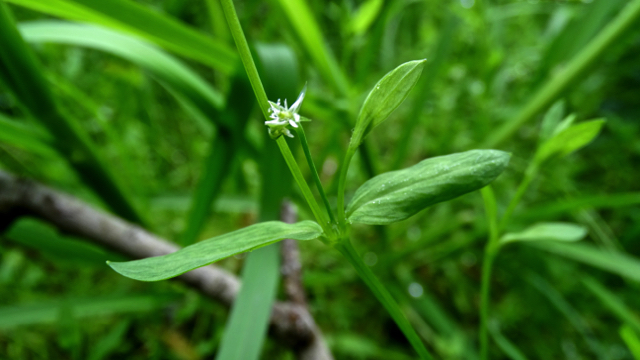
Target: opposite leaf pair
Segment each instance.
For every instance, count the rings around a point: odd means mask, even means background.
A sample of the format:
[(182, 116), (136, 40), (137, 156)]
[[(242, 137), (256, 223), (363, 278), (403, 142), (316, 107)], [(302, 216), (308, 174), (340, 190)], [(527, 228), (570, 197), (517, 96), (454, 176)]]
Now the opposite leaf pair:
[[(507, 166), (510, 155), (502, 151), (492, 150), (474, 150), (465, 152), (427, 159), (409, 168), (379, 175), (365, 182), (356, 192), (347, 207), (342, 221), (379, 225), (388, 224), (406, 219), (426, 208), (437, 203), (449, 200), (484, 187), (496, 178)], [(337, 235), (323, 232), (322, 227), (314, 221), (304, 221), (293, 225), (274, 221), (254, 225), (197, 243), (172, 254), (151, 258), (121, 263), (108, 263), (114, 270), (128, 277), (144, 281), (153, 281), (167, 279), (238, 253), (252, 250), (286, 238), (301, 240), (310, 240), (320, 237), (331, 238)], [(344, 213), (344, 176), (352, 155), (365, 137), (373, 128), (383, 122), (404, 100), (417, 81), (424, 65), (424, 60), (407, 62), (395, 69), (382, 78), (370, 93), (362, 107), (343, 165), (340, 182), (342, 186), (338, 195), (338, 212)], [(278, 125), (286, 126), (285, 120), (295, 121), (295, 125), (299, 125), (297, 115), (305, 91), (291, 108), (287, 108), (272, 116), (283, 123)], [(331, 239), (332, 244), (345, 239)], [(281, 113), (288, 116), (280, 120)]]

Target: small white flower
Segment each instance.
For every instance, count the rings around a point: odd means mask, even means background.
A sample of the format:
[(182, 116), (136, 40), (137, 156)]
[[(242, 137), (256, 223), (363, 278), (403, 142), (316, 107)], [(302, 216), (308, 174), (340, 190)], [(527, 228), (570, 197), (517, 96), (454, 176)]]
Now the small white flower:
[(270, 107), (269, 111), (271, 120), (264, 122), (268, 126), (269, 134), (274, 140), (283, 134), (289, 137), (293, 137), (293, 135), (287, 127), (289, 125), (294, 128), (298, 128), (301, 121), (310, 121), (302, 117), (298, 114), (303, 100), (306, 93), (306, 84), (297, 100), (289, 107), (285, 98), (283, 107), (279, 98), (276, 103), (269, 101)]

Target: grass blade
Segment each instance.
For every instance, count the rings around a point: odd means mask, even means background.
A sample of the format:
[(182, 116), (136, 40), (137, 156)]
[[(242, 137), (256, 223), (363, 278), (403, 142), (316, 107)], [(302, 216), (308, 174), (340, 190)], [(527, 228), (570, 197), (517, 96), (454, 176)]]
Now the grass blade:
[(93, 23), (136, 34), (180, 55), (193, 59), (210, 66), (226, 74), (232, 73), (238, 60), (234, 50), (225, 44), (204, 35), (192, 29), (169, 17), (150, 10), (134, 2), (122, 0), (49, 0), (45, 1), (35, 0), (8, 0), (8, 2), (42, 12), (67, 19)]
[(619, 333), (622, 338), (636, 360), (640, 360), (640, 337), (632, 328), (627, 325), (621, 327)]
[(20, 24), (20, 30), (26, 41), (37, 43), (48, 42), (86, 47), (110, 53), (123, 58), (145, 69), (165, 86), (180, 94), (206, 117), (225, 126), (232, 127), (230, 120), (220, 117), (212, 117), (224, 103), (223, 96), (206, 82), (198, 75), (176, 59), (142, 40), (111, 30), (96, 26), (58, 21), (38, 21)]
[(600, 301), (622, 321), (629, 325), (632, 328), (640, 335), (640, 320), (634, 312), (626, 306), (624, 302), (617, 296), (606, 288), (599, 282), (592, 278), (585, 278), (582, 282)]
[(77, 318), (90, 318), (100, 316), (107, 316), (120, 313), (136, 313), (155, 310), (164, 306), (176, 299), (176, 295), (162, 294), (146, 294), (144, 295), (121, 295), (97, 298), (56, 300), (26, 305), (7, 306), (0, 308), (0, 330), (7, 330), (22, 326), (41, 324), (53, 324), (59, 321), (59, 315), (61, 308), (66, 307), (71, 309)]
[(321, 30), (305, 0), (277, 0), (295, 31), (300, 39), (302, 44), (324, 78), (337, 92), (343, 96), (347, 95), (349, 91), (349, 85), (347, 79), (340, 69), (336, 60), (329, 48), (327, 47), (323, 38)]
[(0, 48), (0, 75), (26, 110), (46, 127), (54, 138), (57, 150), (64, 155), (86, 184), (96, 192), (106, 204), (123, 217), (134, 222), (143, 223), (142, 217), (135, 208), (132, 198), (128, 195), (111, 170), (101, 158), (86, 134), (79, 130), (77, 124), (61, 113), (42, 73), (36, 58), (23, 40), (16, 28), (12, 17), (6, 4), (0, 2), (0, 39), (3, 44)]
[(580, 76), (611, 46), (640, 18), (640, 0), (633, 0), (627, 4), (611, 22), (575, 56), (568, 63), (562, 73), (550, 79), (533, 95), (531, 100), (525, 105), (513, 119), (506, 122), (493, 132), (481, 148), (492, 148), (503, 142), (512, 135), (525, 123), (529, 121), (537, 114), (552, 104), (564, 90), (576, 81), (580, 80)]
[(573, 326), (582, 336), (589, 347), (595, 355), (600, 355), (599, 358), (605, 358), (602, 356), (603, 350), (602, 345), (598, 342), (588, 324), (582, 315), (563, 297), (561, 293), (557, 290), (546, 280), (540, 276), (534, 273), (530, 273), (525, 276), (526, 280), (544, 295), (560, 313), (562, 313)]
[(500, 330), (499, 326), (496, 321), (489, 324), (489, 330), (493, 339), (501, 350), (512, 360), (527, 360), (527, 358), (517, 346), (504, 336)]
[(518, 217), (526, 219), (535, 218), (539, 218), (557, 216), (570, 212), (588, 207), (593, 208), (613, 208), (630, 206), (640, 204), (640, 192), (634, 192), (630, 193), (625, 193), (589, 196), (573, 199), (568, 199), (548, 204), (539, 205), (523, 211)]
[(57, 153), (53, 146), (53, 140), (47, 132), (19, 121), (13, 120), (0, 114), (0, 142), (26, 151), (45, 156), (56, 156)]
[(543, 243), (537, 242), (530, 242), (529, 245), (534, 246), (542, 250), (550, 252), (615, 274), (619, 275), (628, 279), (640, 282), (640, 260), (628, 254), (613, 252), (605, 252), (598, 249), (592, 245), (582, 244), (569, 244), (553, 242), (547, 242)]

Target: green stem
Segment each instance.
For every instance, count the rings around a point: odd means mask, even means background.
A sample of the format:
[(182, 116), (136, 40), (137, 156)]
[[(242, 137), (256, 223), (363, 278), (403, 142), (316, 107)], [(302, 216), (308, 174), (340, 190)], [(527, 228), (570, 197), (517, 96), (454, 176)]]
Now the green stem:
[[(269, 105), (267, 96), (262, 83), (236, 12), (232, 0), (221, 0), (222, 7), (241, 59), (246, 72), (265, 119), (269, 120)], [(306, 182), (303, 177), (285, 139), (281, 136), (277, 141), (280, 150), (291, 172), (299, 186), (316, 219), (323, 229), (327, 236), (332, 236), (333, 232), (328, 226), (328, 222), (322, 213)]]
[(512, 199), (500, 222), (498, 229), (501, 231), (505, 228), (509, 221), (516, 207), (519, 203), (534, 177), (537, 172), (537, 166), (534, 161), (527, 169), (525, 173), (524, 177), (517, 189), (516, 193)]
[(485, 248), (483, 260), (481, 291), (480, 332), (479, 336), (481, 360), (488, 360), (488, 321), (489, 305), (490, 283), (493, 263), (497, 253), (497, 248), (490, 243), (489, 242)]
[(489, 229), (489, 238), (484, 250), (481, 286), (480, 321), (479, 341), (480, 345), (481, 360), (488, 360), (488, 324), (489, 302), (491, 274), (494, 260), (499, 250), (499, 231), (497, 217), (497, 208), (495, 196), (491, 186), (490, 185), (481, 189), (482, 197)]
[(345, 187), (347, 174), (350, 162), (355, 152), (355, 148), (349, 147), (344, 159), (341, 166), (338, 182), (337, 206), (338, 218), (338, 223), (342, 228), (346, 227), (346, 219), (344, 203)]
[(295, 129), (298, 135), (309, 167), (311, 171), (312, 176), (316, 186), (320, 194), (329, 216), (332, 223), (336, 223), (335, 219), (325, 192), (320, 180), (317, 170), (311, 156), (305, 133), (302, 124), (299, 124), (299, 127)]
[(264, 116), (268, 121), (269, 117), (269, 107), (268, 98), (265, 91), (255, 64), (249, 47), (240, 23), (232, 0), (220, 0), (228, 24), (242, 62)]
[(480, 148), (492, 148), (506, 140), (525, 123), (530, 120), (538, 113), (548, 106), (564, 91), (574, 82), (580, 79), (580, 75), (603, 54), (622, 35), (635, 24), (636, 20), (640, 17), (640, 0), (634, 0), (629, 2), (609, 24), (603, 29), (577, 55), (573, 57), (560, 74), (552, 78), (537, 91), (533, 97), (511, 121), (507, 122), (493, 133)]
[(361, 278), (366, 284), (385, 308), (399, 327), (415, 350), (419, 355), (421, 359), (432, 359), (432, 357), (425, 347), (423, 343), (405, 316), (401, 311), (399, 306), (381, 282), (377, 278), (369, 268), (362, 260), (352, 245), (349, 239), (344, 239), (333, 246), (353, 265)]
[(309, 205), (318, 223), (320, 224), (324, 231), (326, 236), (331, 236), (333, 233), (329, 227), (329, 223), (324, 216), (309, 187), (305, 180), (283, 135), (277, 139), (277, 143), (284, 158), (293, 176), (300, 188), (305, 199)]

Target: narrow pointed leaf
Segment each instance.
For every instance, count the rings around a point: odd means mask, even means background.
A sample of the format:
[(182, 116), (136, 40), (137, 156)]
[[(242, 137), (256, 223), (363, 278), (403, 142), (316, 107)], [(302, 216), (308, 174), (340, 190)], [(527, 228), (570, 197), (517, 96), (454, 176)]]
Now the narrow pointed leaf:
[(570, 223), (552, 222), (535, 224), (521, 232), (515, 233), (506, 233), (500, 240), (501, 243), (505, 243), (521, 241), (560, 241), (569, 242), (578, 241), (584, 238), (587, 234), (587, 230), (582, 226)]
[(364, 183), (356, 192), (353, 198), (347, 207), (347, 217), (350, 222), (378, 225), (388, 224), (406, 219), (427, 207), (437, 203), (449, 200), (484, 187), (496, 178), (506, 168), (511, 154), (496, 150), (472, 150), (466, 152), (427, 159), (407, 169), (385, 173), (375, 177)]
[(230, 256), (255, 249), (278, 241), (285, 238), (290, 238), (298, 240), (312, 240), (322, 235), (322, 229), (318, 224), (312, 221), (304, 221), (294, 224), (288, 224), (277, 221), (271, 221), (252, 225), (239, 230), (206, 240), (184, 248), (171, 254), (126, 262), (107, 262), (113, 269), (124, 276), (141, 281), (155, 281), (168, 279), (182, 274), (193, 269), (207, 265)]
[(369, 94), (363, 105), (357, 120), (352, 138), (349, 146), (352, 148), (359, 146), (365, 136), (374, 128), (384, 121), (405, 99), (418, 80), (424, 67), (426, 60), (415, 60), (403, 64), (385, 75), (376, 85)]
[(99, 24), (120, 31), (136, 34), (180, 55), (196, 60), (204, 64), (209, 65), (226, 74), (230, 74), (234, 71), (237, 59), (234, 49), (220, 41), (207, 36), (190, 27), (185, 25), (171, 17), (131, 1), (123, 0), (49, 0), (45, 1), (37, 0), (9, 0), (8, 2), (58, 17), (88, 23)]
[(232, 126), (226, 118), (215, 116), (224, 103), (223, 96), (196, 73), (180, 61), (157, 47), (141, 39), (123, 33), (98, 26), (51, 20), (20, 23), (19, 29), (27, 42), (36, 43), (49, 43), (65, 44), (90, 48), (106, 52), (125, 59), (141, 67), (173, 92), (179, 95), (203, 115), (219, 125)]
[(373, 23), (378, 16), (383, 6), (383, 0), (367, 0), (361, 5), (353, 17), (351, 21), (351, 31), (357, 35), (361, 35), (365, 33)]
[(640, 337), (637, 332), (634, 331), (630, 326), (625, 324), (620, 328), (619, 333), (622, 338), (632, 354), (636, 360), (640, 360)]
[(540, 249), (607, 271), (640, 283), (640, 259), (626, 253), (603, 251), (592, 245), (579, 243), (571, 244), (556, 242), (530, 242), (529, 245), (534, 246)]
[(52, 144), (53, 142), (51, 135), (45, 131), (28, 124), (10, 119), (0, 113), (0, 144), (5, 144), (13, 146), (32, 153), (47, 156), (56, 156), (57, 153)]
[(604, 123), (604, 120), (593, 120), (570, 126), (561, 131), (543, 144), (538, 151), (536, 155), (536, 162), (540, 163), (555, 155), (562, 157), (567, 155), (589, 144), (599, 133)]
[(563, 117), (565, 108), (565, 101), (561, 100), (555, 103), (545, 114), (541, 125), (540, 136), (540, 140), (544, 141), (550, 138), (554, 130)]

